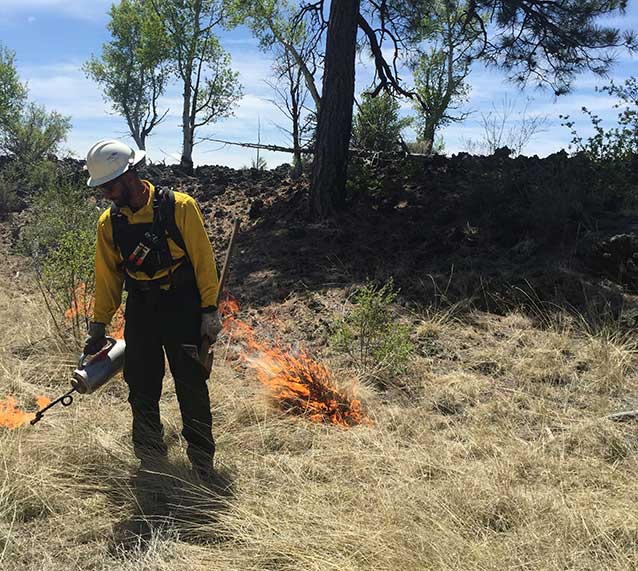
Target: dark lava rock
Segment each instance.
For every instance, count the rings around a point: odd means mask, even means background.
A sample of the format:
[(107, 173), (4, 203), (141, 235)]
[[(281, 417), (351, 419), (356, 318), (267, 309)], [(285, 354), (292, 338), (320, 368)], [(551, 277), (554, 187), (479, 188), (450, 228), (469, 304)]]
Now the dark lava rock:
[(264, 202), (260, 199), (256, 199), (251, 203), (248, 214), (249, 218), (253, 220), (260, 217), (264, 206)]
[(638, 235), (633, 233), (615, 235), (609, 238), (595, 242), (591, 245), (591, 250), (587, 256), (589, 264), (592, 268), (604, 274), (618, 283), (628, 286), (634, 291), (638, 290)]

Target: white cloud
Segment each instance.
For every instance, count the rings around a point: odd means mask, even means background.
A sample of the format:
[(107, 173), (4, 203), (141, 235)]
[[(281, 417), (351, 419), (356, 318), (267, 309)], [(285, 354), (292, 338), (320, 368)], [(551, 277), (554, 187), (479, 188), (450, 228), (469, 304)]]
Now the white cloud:
[[(263, 127), (272, 121), (279, 122), (285, 119), (281, 113), (271, 101), (266, 97), (262, 97), (256, 94), (248, 93), (242, 97), (235, 109), (233, 116), (224, 120), (223, 123), (243, 123), (256, 131), (259, 119)], [(181, 120), (182, 114), (182, 99), (176, 92), (167, 97), (163, 97), (160, 101), (159, 107), (162, 109), (169, 109), (167, 117)]]
[(109, 113), (109, 108), (102, 98), (99, 87), (93, 82), (84, 76), (79, 64), (65, 63), (49, 66), (34, 66), (20, 67), (19, 72), (22, 79), (27, 82), (31, 100), (44, 105), (49, 109), (71, 116), (73, 120), (102, 117)]
[(256, 47), (252, 50), (243, 50), (239, 53), (231, 53), (231, 64), (234, 71), (239, 72), (239, 80), (246, 91), (257, 92), (265, 92), (270, 90), (265, 81), (273, 80), (272, 64), (272, 60), (268, 55), (258, 51)]

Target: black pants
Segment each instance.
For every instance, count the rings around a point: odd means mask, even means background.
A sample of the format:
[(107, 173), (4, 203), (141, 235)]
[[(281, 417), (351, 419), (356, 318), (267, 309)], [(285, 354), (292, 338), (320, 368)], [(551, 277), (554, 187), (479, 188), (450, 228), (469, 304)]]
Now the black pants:
[(165, 370), (164, 349), (173, 375), (183, 423), (182, 434), (188, 445), (187, 451), (189, 458), (194, 465), (206, 465), (213, 461), (215, 446), (212, 434), (212, 422), (207, 384), (208, 373), (196, 358), (196, 353), (187, 351), (182, 345), (196, 346), (198, 350), (201, 343), (200, 328), (201, 318), (199, 293), (195, 284), (188, 284), (174, 291), (154, 290), (147, 292), (130, 291), (126, 305), (125, 326), (126, 356), (124, 370), (124, 378), (129, 387), (129, 397), (133, 418), (133, 443), (136, 456), (144, 460), (166, 455), (166, 446), (163, 439), (163, 430), (160, 418), (159, 404)]

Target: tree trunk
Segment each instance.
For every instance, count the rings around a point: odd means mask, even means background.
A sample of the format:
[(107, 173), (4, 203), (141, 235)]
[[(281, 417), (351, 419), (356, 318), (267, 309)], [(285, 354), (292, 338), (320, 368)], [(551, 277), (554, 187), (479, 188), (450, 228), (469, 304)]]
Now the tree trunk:
[(422, 136), (422, 141), (424, 145), (423, 153), (429, 155), (433, 153), (435, 137), (436, 124), (426, 119), (426, 120)]
[[(183, 100), (183, 114), (182, 119), (183, 123), (182, 127), (183, 135), (182, 154), (180, 164), (181, 169), (188, 174), (192, 174), (193, 170), (193, 163), (192, 158), (194, 134), (191, 125), (191, 82), (185, 81), (184, 85)], [(190, 69), (185, 76), (190, 78)]]
[(139, 149), (145, 151), (145, 136), (139, 132), (133, 131), (132, 130), (131, 135), (135, 142), (138, 148)]
[(302, 170), (301, 142), (300, 137), (300, 120), (301, 110), (298, 101), (298, 95), (299, 91), (294, 89), (294, 87), (290, 89), (291, 99), (292, 133), (294, 153), (293, 156), (293, 168), (291, 172), (291, 177), (294, 181), (301, 176)]
[(359, 14), (360, 0), (333, 0), (331, 4), (324, 67), (322, 98), (317, 127), (311, 190), (311, 214), (316, 220), (325, 218), (344, 206), (349, 144), (351, 135), (355, 80), (355, 59), (357, 28), (357, 21)]
[(139, 149), (143, 151), (146, 151), (146, 140), (147, 134), (145, 133), (140, 133), (134, 137), (136, 143)]
[(183, 149), (180, 164), (180, 168), (187, 174), (193, 174), (193, 162), (192, 158), (193, 144), (193, 139), (190, 127), (188, 126), (184, 128)]

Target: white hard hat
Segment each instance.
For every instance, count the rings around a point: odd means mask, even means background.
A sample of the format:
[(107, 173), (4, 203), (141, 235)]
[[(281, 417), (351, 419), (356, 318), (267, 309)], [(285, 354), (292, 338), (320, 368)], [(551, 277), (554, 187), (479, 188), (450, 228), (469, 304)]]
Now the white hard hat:
[(92, 146), (87, 154), (86, 167), (90, 176), (87, 182), (88, 187), (95, 187), (103, 184), (118, 177), (143, 160), (146, 154), (145, 151), (138, 150), (136, 151), (123, 142), (116, 140), (101, 140)]

